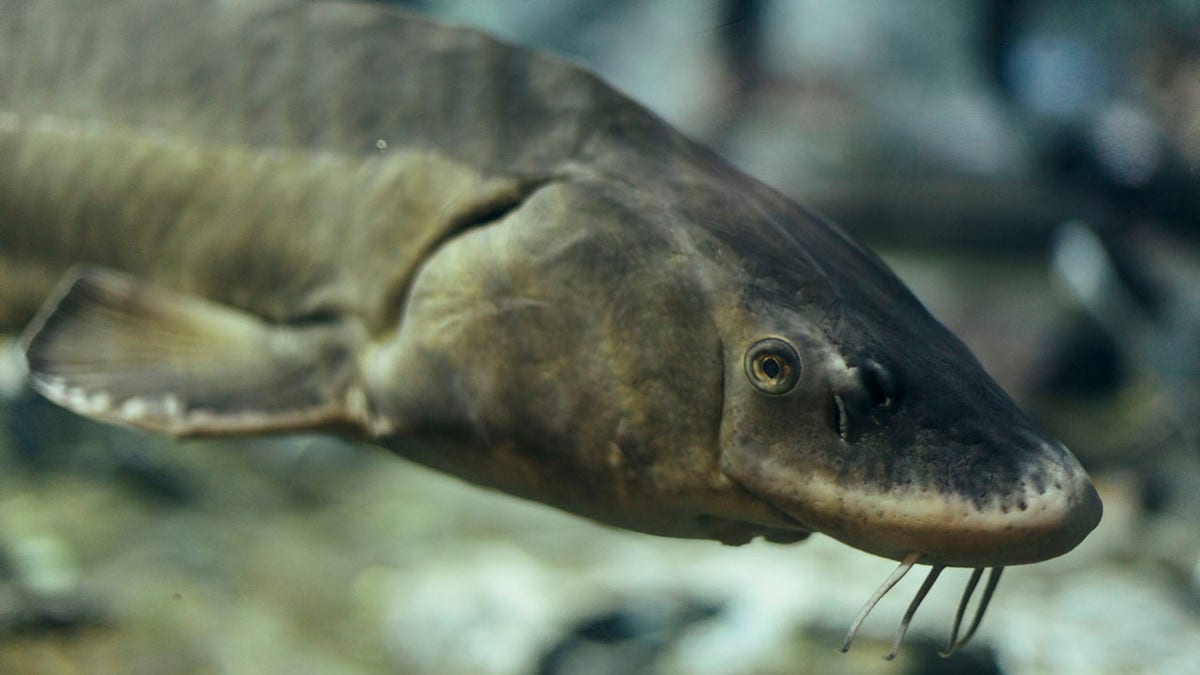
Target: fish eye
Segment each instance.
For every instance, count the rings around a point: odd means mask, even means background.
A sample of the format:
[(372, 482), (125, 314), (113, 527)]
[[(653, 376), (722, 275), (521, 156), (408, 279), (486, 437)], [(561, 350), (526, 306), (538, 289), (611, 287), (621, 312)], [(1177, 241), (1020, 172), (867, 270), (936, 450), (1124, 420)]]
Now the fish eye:
[(785, 341), (775, 338), (766, 338), (755, 343), (747, 350), (744, 361), (746, 374), (751, 383), (762, 392), (771, 395), (783, 395), (793, 389), (798, 382), (801, 369), (800, 359), (794, 348)]

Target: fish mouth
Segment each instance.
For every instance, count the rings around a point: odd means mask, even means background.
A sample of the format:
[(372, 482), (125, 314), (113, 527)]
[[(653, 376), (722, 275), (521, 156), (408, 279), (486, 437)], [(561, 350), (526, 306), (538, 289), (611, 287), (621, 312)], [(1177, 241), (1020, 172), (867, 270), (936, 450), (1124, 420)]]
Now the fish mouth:
[(980, 507), (972, 500), (917, 490), (894, 491), (883, 495), (875, 493), (841, 494), (837, 499), (840, 511), (796, 514), (797, 519), (834, 538), (862, 550), (896, 560), (906, 559), (913, 551), (920, 552), (922, 562), (960, 567), (986, 567), (1034, 563), (1060, 556), (1075, 548), (1098, 524), (1102, 515), (1101, 500), (1086, 475), (1076, 484), (1038, 494), (1034, 493), (1015, 498), (1015, 506), (993, 504)]
[[(842, 647), (848, 649), (860, 625), (877, 602), (917, 563), (930, 565), (930, 572), (897, 630), (888, 658), (894, 657), (916, 609), (946, 567), (974, 568), (959, 604), (945, 655), (966, 643), (977, 631), (1006, 566), (1040, 562), (1067, 553), (1081, 543), (1102, 520), (1102, 501), (1083, 467), (1065, 446), (1020, 429), (1020, 442), (1007, 445), (1008, 450), (973, 455), (962, 453), (964, 467), (977, 467), (969, 480), (946, 480), (956, 476), (946, 469), (922, 482), (894, 480), (876, 484), (839, 478), (838, 474), (774, 462), (740, 464), (736, 453), (725, 455), (725, 474), (754, 498), (801, 527), (821, 533), (863, 551), (902, 562), (872, 597), (852, 624)], [(963, 631), (967, 610), (986, 570), (992, 569), (972, 619)]]
[[(840, 650), (847, 652), (860, 626), (877, 603), (916, 563), (930, 564), (929, 574), (909, 605), (893, 637), (891, 648), (884, 658), (894, 659), (917, 608), (947, 566), (974, 568), (960, 600), (948, 641), (941, 654), (946, 656), (969, 641), (978, 630), (1005, 566), (1045, 561), (1074, 549), (1100, 523), (1103, 507), (1095, 487), (1077, 460), (1060, 444), (1044, 444), (1058, 459), (1040, 467), (1039, 480), (1022, 481), (1018, 489), (981, 501), (918, 489), (892, 490), (888, 492), (848, 494), (843, 487), (837, 503), (841, 510), (831, 517), (807, 513), (801, 517), (821, 531), (859, 549), (902, 561), (868, 601), (851, 624)], [(970, 624), (960, 638), (966, 611), (986, 568), (992, 569)]]
[[(1018, 508), (964, 510), (964, 500), (925, 498), (924, 508), (914, 509), (911, 501), (906, 514), (889, 522), (876, 523), (870, 536), (847, 532), (840, 539), (857, 547), (889, 557), (899, 557), (901, 563), (869, 599), (851, 624), (841, 647), (842, 653), (848, 650), (859, 628), (880, 599), (917, 563), (930, 564), (930, 570), (924, 582), (913, 598), (894, 634), (890, 650), (883, 658), (890, 660), (895, 657), (917, 609), (944, 569), (949, 566), (974, 568), (961, 597), (947, 644), (940, 654), (947, 656), (970, 640), (979, 628), (1005, 566), (1042, 561), (1068, 552), (1080, 543), (1102, 519), (1102, 505), (1093, 484), (1081, 468), (1068, 481), (1062, 475), (1052, 488), (1023, 495), (1017, 502)], [(967, 609), (985, 570), (990, 567), (991, 572), (966, 633), (959, 636)], [(850, 540), (869, 537), (871, 549)], [(905, 546), (910, 547), (906, 554), (895, 556)]]
[(922, 484), (893, 485), (889, 487), (853, 486), (811, 475), (798, 493), (799, 499), (770, 500), (774, 507), (791, 515), (796, 521), (863, 551), (900, 561), (917, 552), (922, 563), (973, 568), (1036, 563), (1059, 556), (1075, 548), (1098, 524), (1103, 512), (1101, 500), (1085, 470), (1063, 445), (1044, 442), (1046, 460), (1039, 463), (1009, 485), (997, 486), (990, 494), (961, 494)]

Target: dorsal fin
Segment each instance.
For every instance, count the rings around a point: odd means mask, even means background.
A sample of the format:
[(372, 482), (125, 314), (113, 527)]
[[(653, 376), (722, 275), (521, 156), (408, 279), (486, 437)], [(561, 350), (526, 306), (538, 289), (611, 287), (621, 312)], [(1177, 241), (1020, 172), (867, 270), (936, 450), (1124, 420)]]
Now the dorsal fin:
[(273, 325), (251, 314), (195, 296), (167, 290), (118, 272), (96, 267), (80, 267), (71, 271), (31, 324), (23, 339), (31, 383), (35, 389), (56, 403), (86, 416), (177, 435), (266, 432), (329, 426), (367, 426), (370, 414), (359, 380), (356, 353), (362, 342), (356, 331), (340, 324)]

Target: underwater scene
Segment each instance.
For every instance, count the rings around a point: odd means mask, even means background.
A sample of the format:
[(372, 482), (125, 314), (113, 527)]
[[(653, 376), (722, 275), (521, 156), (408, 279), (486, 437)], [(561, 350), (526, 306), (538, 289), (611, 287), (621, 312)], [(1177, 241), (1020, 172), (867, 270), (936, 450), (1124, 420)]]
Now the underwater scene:
[(662, 0), (425, 0), (0, 0), (0, 673), (860, 674), (1195, 673), (1200, 662), (1200, 6), (1186, 1), (1061, 3), (1032, 0)]

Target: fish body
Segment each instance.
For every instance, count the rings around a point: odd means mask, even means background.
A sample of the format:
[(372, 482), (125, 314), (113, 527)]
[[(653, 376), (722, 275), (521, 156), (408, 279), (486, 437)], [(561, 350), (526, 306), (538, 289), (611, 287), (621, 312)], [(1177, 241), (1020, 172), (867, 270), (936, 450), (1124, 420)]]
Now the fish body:
[(24, 332), (32, 384), (57, 403), (100, 419), (177, 434), (268, 433), (319, 427), (365, 441), (458, 476), (617, 526), (663, 535), (741, 543), (758, 536), (786, 543), (818, 531), (876, 555), (939, 566), (995, 567), (1043, 560), (1072, 550), (1100, 520), (1100, 501), (1084, 469), (1065, 447), (1042, 433), (877, 257), (828, 222), (741, 173), (592, 75), (564, 61), (374, 6), (337, 2), (9, 1), (0, 10), (0, 324)]

